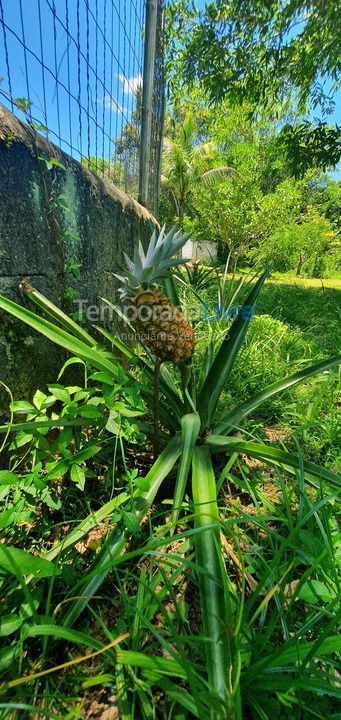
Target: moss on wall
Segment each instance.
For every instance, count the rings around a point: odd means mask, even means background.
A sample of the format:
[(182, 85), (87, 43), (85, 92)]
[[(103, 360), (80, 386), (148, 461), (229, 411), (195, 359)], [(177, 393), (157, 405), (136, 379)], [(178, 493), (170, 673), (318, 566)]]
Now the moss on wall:
[[(112, 272), (121, 272), (123, 265), (123, 249), (129, 252), (138, 238), (144, 239), (149, 233), (147, 221), (156, 222), (147, 210), (110, 183), (94, 175), (47, 140), (22, 123), (6, 109), (0, 106), (0, 293), (18, 302), (28, 303), (19, 296), (18, 285), (24, 277), (35, 287), (58, 305), (77, 310), (72, 298), (85, 299), (89, 305), (96, 304), (98, 297), (114, 298), (116, 285)], [(30, 398), (37, 387), (55, 381), (64, 356), (63, 351), (0, 310), (0, 379), (10, 387), (15, 398)], [(65, 274), (65, 263), (70, 260), (80, 263), (80, 278)], [(53, 158), (63, 165), (65, 169), (55, 166), (48, 170), (48, 164), (39, 158)], [(0, 392), (0, 414), (6, 413), (7, 401), (5, 393)]]

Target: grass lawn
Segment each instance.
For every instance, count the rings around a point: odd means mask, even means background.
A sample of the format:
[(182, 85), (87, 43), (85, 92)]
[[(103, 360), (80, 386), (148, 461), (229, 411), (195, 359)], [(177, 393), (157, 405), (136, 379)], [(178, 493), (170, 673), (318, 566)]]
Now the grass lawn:
[[(15, 398), (15, 422), (34, 419), (31, 427), (3, 441), (9, 468), (0, 471), (0, 720), (81, 720), (186, 720), (227, 717), (208, 681), (207, 643), (212, 642), (204, 617), (214, 618), (226, 640), (233, 709), (228, 717), (234, 720), (338, 720), (339, 685), (340, 541), (337, 524), (338, 480), (324, 481), (341, 468), (341, 373), (336, 367), (269, 399), (231, 430), (230, 441), (259, 441), (274, 453), (291, 452), (300, 459), (298, 468), (253, 457), (246, 448), (213, 453), (211, 469), (199, 483), (195, 478), (205, 446), (205, 431), (199, 436), (192, 476), (186, 476), (179, 521), (172, 528), (171, 517), (178, 469), (174, 463), (147, 513), (144, 495), (163, 471), (160, 456), (154, 466), (150, 438), (152, 416), (145, 401), (145, 391), (152, 395), (148, 374), (144, 375), (137, 357), (131, 362), (129, 378), (116, 356), (98, 348), (104, 369), (86, 374), (84, 386), (63, 386), (64, 376), (31, 398)], [(248, 332), (219, 401), (221, 415), (274, 382), (341, 351), (341, 280), (295, 282), (287, 276), (268, 280), (260, 293)], [(231, 327), (229, 321), (200, 321), (196, 324), (195, 366), (198, 370), (209, 341), (218, 346)], [(34, 422), (62, 416), (70, 421), (66, 427), (34, 429)], [(206, 602), (212, 596), (224, 601), (225, 614), (215, 616)], [(201, 294), (212, 311), (217, 290), (213, 281)], [(197, 481), (197, 496), (213, 486), (214, 503), (195, 499), (193, 488)], [(97, 426), (73, 427), (79, 416), (97, 420)], [(312, 480), (305, 468), (305, 461), (320, 464)], [(193, 301), (193, 294), (188, 287), (182, 290), (185, 308)], [(202, 529), (192, 520), (204, 504)], [(210, 539), (199, 555), (197, 537)], [(209, 564), (221, 542), (219, 564)], [(179, 373), (169, 366), (174, 383), (180, 384)], [(161, 440), (168, 442), (166, 417)]]
[[(266, 385), (327, 357), (336, 355), (341, 352), (341, 279), (319, 280), (300, 279), (302, 284), (296, 283), (296, 279), (285, 276), (272, 276), (267, 280), (257, 300), (256, 313), (251, 322), (246, 341), (236, 361), (229, 383), (221, 399), (221, 413), (234, 401), (242, 402), (249, 394), (262, 390)], [(340, 416), (341, 382), (341, 372), (336, 369), (286, 392), (264, 404), (246, 423), (246, 428), (264, 437), (264, 428), (273, 437), (279, 434), (291, 447), (297, 440), (309, 458), (316, 461), (323, 460), (332, 468), (341, 464), (341, 420)], [(199, 351), (206, 346), (208, 332), (216, 333), (218, 339), (223, 325), (210, 322), (210, 329), (204, 321), (197, 325), (197, 344)], [(217, 296), (216, 283), (213, 278), (206, 292), (209, 315), (214, 312), (214, 303)], [(242, 289), (241, 297), (245, 296), (246, 290)], [(187, 301), (194, 296), (186, 294)]]
[(280, 273), (273, 273), (269, 282), (277, 284), (292, 285), (296, 287), (315, 288), (330, 288), (341, 289), (341, 273), (336, 273), (330, 278), (314, 278), (298, 277), (289, 273), (282, 274)]

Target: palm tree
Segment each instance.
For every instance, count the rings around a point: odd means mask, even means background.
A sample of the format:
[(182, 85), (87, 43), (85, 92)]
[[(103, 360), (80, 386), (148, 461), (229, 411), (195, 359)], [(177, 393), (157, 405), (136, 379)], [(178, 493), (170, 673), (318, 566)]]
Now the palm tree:
[(196, 144), (197, 130), (196, 123), (192, 113), (187, 113), (183, 121), (179, 136), (175, 139), (165, 137), (163, 149), (164, 172), (161, 177), (162, 184), (169, 192), (180, 227), (182, 229), (184, 214), (192, 188), (198, 182), (212, 182), (223, 176), (237, 174), (236, 170), (227, 166), (213, 166), (218, 156), (218, 147), (213, 141)]

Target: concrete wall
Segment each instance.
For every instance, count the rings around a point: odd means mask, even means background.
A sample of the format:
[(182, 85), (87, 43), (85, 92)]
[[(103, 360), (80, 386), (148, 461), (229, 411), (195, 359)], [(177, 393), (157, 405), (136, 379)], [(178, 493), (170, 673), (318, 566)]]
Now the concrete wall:
[(217, 244), (209, 241), (202, 241), (200, 242), (189, 239), (185, 244), (182, 249), (182, 257), (189, 258), (194, 261), (201, 260), (215, 260), (217, 257)]
[[(129, 253), (138, 237), (144, 240), (149, 234), (148, 220), (153, 220), (149, 212), (110, 183), (92, 174), (70, 157), (0, 106), (0, 293), (34, 310), (32, 303), (20, 297), (18, 286), (23, 277), (58, 305), (75, 310), (71, 296), (74, 291), (91, 304), (96, 302), (99, 295), (113, 300), (116, 284), (111, 272), (120, 272), (123, 267), (123, 249)], [(33, 391), (47, 382), (55, 382), (64, 352), (0, 310), (0, 380), (10, 387), (16, 399), (30, 399)], [(65, 263), (71, 259), (81, 264), (80, 279), (75, 279), (64, 271)], [(0, 414), (5, 412), (9, 400), (0, 385)], [(64, 166), (65, 170), (54, 165), (50, 170), (45, 161), (38, 158), (54, 159)]]

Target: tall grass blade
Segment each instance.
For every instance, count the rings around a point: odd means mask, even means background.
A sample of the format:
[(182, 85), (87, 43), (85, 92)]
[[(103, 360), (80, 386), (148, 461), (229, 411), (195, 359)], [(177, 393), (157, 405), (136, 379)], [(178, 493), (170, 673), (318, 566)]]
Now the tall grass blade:
[[(269, 464), (283, 467), (292, 473), (296, 474), (296, 470), (300, 470), (301, 464), (299, 458), (293, 454), (265, 444), (240, 440), (234, 437), (210, 435), (205, 442), (210, 447), (213, 452), (225, 451), (238, 452), (248, 455)], [(306, 480), (315, 487), (319, 487), (319, 484), (315, 483), (311, 478), (316, 478), (325, 481), (334, 488), (341, 489), (341, 477), (335, 473), (328, 470), (309, 461), (304, 461), (304, 471)]]
[(220, 543), (220, 530), (218, 522), (218, 511), (214, 473), (208, 448), (204, 446), (197, 446), (193, 452), (192, 481), (194, 508), (194, 520), (195, 528), (200, 531), (194, 535), (197, 560), (197, 564), (202, 571), (198, 575), (200, 591), (203, 628), (206, 639), (206, 667), (210, 690), (215, 698), (220, 698), (222, 704), (220, 713), (214, 715), (215, 720), (232, 716), (229, 712), (231, 699), (228, 684), (228, 674), (230, 667), (229, 639), (227, 633), (227, 584), (226, 571), (221, 552)]
[(199, 394), (198, 401), (198, 407), (202, 422), (202, 427), (204, 428), (210, 425), (218, 400), (226, 382), (233, 365), (235, 359), (242, 344), (249, 326), (251, 317), (250, 308), (253, 308), (257, 297), (264, 283), (267, 273), (266, 271), (259, 279), (248, 296), (235, 321), (233, 322), (228, 334), (222, 343), (216, 355)]
[(175, 281), (172, 275), (170, 277), (163, 279), (163, 285), (165, 294), (168, 299), (172, 305), (181, 309), (180, 299), (178, 294)]
[(60, 309), (56, 306), (47, 298), (25, 281), (21, 285), (21, 287), (29, 299), (37, 306), (47, 314), (52, 317), (75, 336), (87, 344), (91, 347), (95, 347), (96, 343), (95, 339), (90, 336), (88, 332), (79, 325)]
[[(70, 626), (74, 623), (104, 580), (117, 559), (122, 553), (130, 535), (126, 528), (121, 529), (115, 528), (109, 536), (103, 549), (97, 557), (90, 571), (80, 583), (74, 589), (74, 594), (83, 596), (70, 604), (63, 618), (64, 626)], [(156, 461), (146, 476), (146, 481), (150, 484), (147, 492), (137, 498), (135, 514), (138, 521), (141, 521), (153, 501), (160, 486), (175, 464), (181, 452), (181, 437), (178, 433), (172, 439)]]
[(186, 486), (188, 475), (192, 460), (193, 450), (200, 431), (200, 419), (199, 415), (195, 413), (191, 413), (183, 416), (181, 420), (182, 434), (182, 450), (173, 499), (172, 520), (172, 530), (174, 531), (177, 523), (182, 502)]
[(50, 428), (80, 426), (88, 427), (101, 425), (101, 418), (95, 419), (77, 417), (71, 420), (66, 418), (61, 417), (56, 420), (46, 420), (29, 421), (21, 423), (16, 423), (12, 424), (10, 423), (0, 426), (0, 433), (13, 432), (26, 431), (30, 432), (40, 428)]
[(320, 373), (324, 372), (337, 365), (341, 364), (341, 355), (337, 355), (313, 365), (286, 378), (279, 380), (253, 396), (246, 401), (235, 408), (222, 418), (222, 419), (212, 430), (213, 434), (222, 435), (232, 429), (234, 425), (239, 425), (241, 420), (250, 412), (262, 403), (278, 393), (288, 389), (308, 378)]
[(118, 369), (117, 365), (107, 358), (107, 353), (91, 348), (87, 344), (41, 317), (23, 307), (8, 299), (0, 295), (0, 308), (9, 313), (43, 335), (56, 344), (62, 347), (78, 357), (86, 361), (96, 368), (110, 373), (114, 378), (118, 377)]

